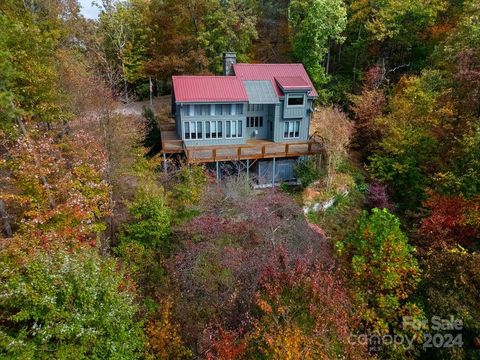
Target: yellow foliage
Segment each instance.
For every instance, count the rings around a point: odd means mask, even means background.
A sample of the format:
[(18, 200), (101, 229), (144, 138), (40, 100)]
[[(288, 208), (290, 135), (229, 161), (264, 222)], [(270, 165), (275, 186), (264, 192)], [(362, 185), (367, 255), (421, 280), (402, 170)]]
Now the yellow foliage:
[(178, 332), (178, 326), (171, 322), (171, 312), (173, 305), (172, 299), (166, 299), (163, 303), (160, 319), (150, 321), (146, 327), (146, 333), (148, 337), (147, 352), (147, 358), (154, 359), (159, 359), (172, 360), (188, 358), (192, 356), (192, 352), (184, 346), (181, 338)]

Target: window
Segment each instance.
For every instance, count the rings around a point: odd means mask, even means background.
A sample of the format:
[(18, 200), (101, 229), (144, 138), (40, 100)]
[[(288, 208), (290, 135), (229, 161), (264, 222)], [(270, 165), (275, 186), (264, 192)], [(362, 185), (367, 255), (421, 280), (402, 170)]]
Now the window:
[(233, 121), (228, 120), (227, 122), (226, 120), (226, 138), (239, 138), (243, 136), (242, 131), (243, 133), (242, 120), (231, 120)]
[(237, 104), (236, 107), (236, 114), (241, 115), (243, 114), (243, 104)]
[(196, 131), (197, 129), (197, 139), (202, 139), (203, 135), (203, 126), (202, 122), (197, 122)]
[(263, 116), (256, 116), (254, 117), (247, 117), (247, 127), (263, 127)]
[(186, 105), (184, 111), (185, 116), (194, 116), (194, 105)]
[(187, 139), (202, 139), (203, 137), (203, 124), (202, 122), (186, 121), (184, 124), (184, 138)]
[(262, 104), (248, 104), (248, 111), (250, 112), (254, 112), (263, 111), (264, 109), (264, 105)]
[(222, 122), (220, 121), (206, 121), (205, 124), (205, 137), (206, 139), (210, 139), (221, 138), (222, 136)]
[(284, 124), (284, 138), (298, 138), (299, 136), (300, 121), (285, 121)]
[(194, 112), (196, 116), (203, 116), (210, 115), (210, 105), (195, 105), (195, 110)]
[(302, 95), (297, 95), (293, 96), (291, 95), (289, 96), (288, 97), (288, 106), (303, 106), (304, 102), (304, 96)]

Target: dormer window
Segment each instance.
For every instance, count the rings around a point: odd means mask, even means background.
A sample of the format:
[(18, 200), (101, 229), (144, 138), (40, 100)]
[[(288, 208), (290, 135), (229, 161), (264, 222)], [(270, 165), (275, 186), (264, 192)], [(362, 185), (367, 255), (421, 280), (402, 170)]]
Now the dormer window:
[(303, 106), (304, 104), (304, 96), (302, 95), (289, 95), (288, 98), (288, 106)]

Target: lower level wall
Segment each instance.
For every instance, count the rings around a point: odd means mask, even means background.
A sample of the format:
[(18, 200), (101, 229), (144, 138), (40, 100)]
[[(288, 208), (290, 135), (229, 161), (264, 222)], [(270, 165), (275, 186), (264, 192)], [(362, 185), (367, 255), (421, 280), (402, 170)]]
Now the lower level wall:
[(255, 174), (258, 180), (258, 184), (266, 184), (274, 182), (277, 183), (296, 180), (294, 170), (296, 164), (298, 159), (296, 158), (279, 158), (275, 160), (275, 166), (273, 160), (263, 160), (259, 161), (256, 165)]

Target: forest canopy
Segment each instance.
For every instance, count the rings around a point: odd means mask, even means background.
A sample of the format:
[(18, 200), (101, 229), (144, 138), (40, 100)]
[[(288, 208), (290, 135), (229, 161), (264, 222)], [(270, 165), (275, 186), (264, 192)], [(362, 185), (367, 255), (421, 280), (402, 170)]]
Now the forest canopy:
[[(350, 0), (98, 0), (99, 19), (85, 19), (76, 0), (1, 0), (0, 9), (0, 357), (10, 359), (108, 359), (478, 359), (480, 355), (480, 57), (480, 3), (476, 0), (400, 0), (378, 1)], [(239, 63), (302, 63), (319, 93), (311, 119), (311, 133), (324, 141), (323, 156), (299, 162), (295, 168), (300, 186), (257, 190), (244, 175), (231, 175), (219, 183), (205, 166), (170, 163), (165, 174), (155, 150), (159, 140), (159, 124), (168, 122), (173, 74), (222, 74), (222, 52), (235, 52)], [(430, 323), (433, 318), (461, 321), (457, 331), (408, 325)], [(395, 335), (407, 340), (401, 344), (385, 341)]]

